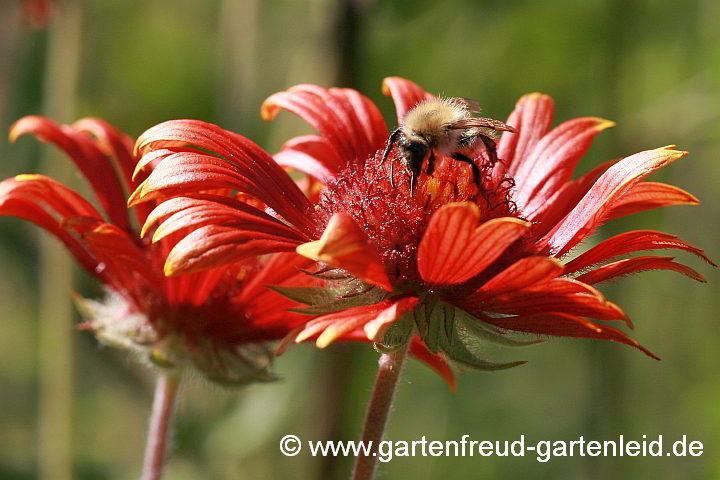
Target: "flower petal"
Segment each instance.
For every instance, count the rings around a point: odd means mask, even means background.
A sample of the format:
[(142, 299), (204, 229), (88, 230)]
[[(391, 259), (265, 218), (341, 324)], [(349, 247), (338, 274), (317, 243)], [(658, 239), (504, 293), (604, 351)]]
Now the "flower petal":
[(562, 186), (548, 199), (542, 199), (537, 196), (521, 210), (521, 214), (529, 221), (533, 222), (533, 236), (541, 238), (554, 228), (575, 207), (601, 175), (618, 161), (613, 160), (602, 164), (598, 166), (578, 179), (566, 183)]
[(19, 218), (33, 223), (56, 237), (66, 246), (73, 256), (86, 270), (95, 275), (99, 275), (97, 269), (98, 261), (90, 255), (78, 239), (71, 235), (63, 225), (67, 220), (76, 216), (91, 216), (98, 219), (103, 219), (94, 207), (73, 191), (61, 184), (47, 177), (39, 175), (19, 175), (0, 182), (0, 216), (9, 216)]
[(354, 90), (337, 88), (327, 89), (314, 85), (299, 85), (285, 91), (276, 93), (267, 98), (261, 108), (261, 116), (268, 121), (276, 117), (281, 108), (296, 114), (317, 129), (320, 134), (327, 139), (340, 158), (344, 159), (344, 163), (366, 158), (382, 147), (387, 135), (387, 128), (380, 112), (371, 101)]
[[(381, 336), (389, 324), (402, 317), (405, 313), (413, 308), (420, 300), (413, 297), (409, 297), (394, 302), (388, 306), (386, 302), (376, 305), (387, 306), (378, 313), (372, 313), (368, 318), (361, 314), (354, 315), (341, 321), (336, 321), (325, 329), (316, 340), (316, 345), (320, 348), (324, 348), (353, 330), (362, 327), (369, 339), (374, 341), (379, 336)], [(365, 309), (371, 313), (372, 309)], [(363, 307), (354, 307), (361, 309)]]
[(212, 195), (203, 195), (199, 194), (192, 197), (175, 197), (164, 202), (154, 209), (144, 226), (141, 235), (144, 236), (154, 225), (159, 224), (153, 236), (153, 243), (172, 234), (189, 229), (193, 230), (209, 224), (216, 225), (222, 225), (260, 233), (265, 233), (287, 238), (288, 241), (302, 242), (307, 239), (304, 235), (269, 215), (263, 211), (232, 198)]
[(626, 313), (618, 306), (602, 297), (584, 294), (562, 294), (550, 293), (538, 289), (534, 291), (521, 290), (497, 296), (482, 303), (481, 309), (486, 311), (511, 315), (530, 315), (551, 312), (560, 312), (575, 315), (594, 318), (601, 320), (621, 320), (632, 326)]
[(706, 279), (701, 274), (689, 267), (672, 261), (674, 257), (646, 256), (641, 256), (632, 258), (620, 260), (603, 266), (586, 273), (578, 277), (577, 280), (588, 284), (596, 284), (641, 271), (657, 269), (666, 270), (672, 270), (680, 273), (700, 282), (706, 283)]
[(387, 77), (383, 80), (382, 91), (384, 95), (392, 97), (396, 110), (398, 124), (402, 123), (405, 114), (410, 110), (418, 103), (427, 99), (433, 98), (433, 95), (426, 92), (423, 88), (411, 81), (400, 77)]
[[(317, 346), (323, 348), (333, 341), (346, 334), (362, 326), (373, 319), (382, 312), (391, 306), (391, 301), (387, 300), (376, 304), (354, 307), (321, 316), (309, 321), (295, 339), (295, 343), (300, 343), (317, 336)], [(321, 337), (329, 328), (331, 333), (321, 341)], [(332, 332), (343, 332), (337, 336)]]
[(33, 134), (41, 141), (51, 143), (66, 153), (77, 166), (92, 186), (96, 196), (111, 221), (122, 228), (130, 229), (125, 193), (115, 170), (104, 154), (95, 144), (87, 134), (67, 125), (59, 125), (47, 118), (39, 116), (26, 116), (15, 122), (10, 128), (10, 141), (15, 142), (18, 137), (28, 134)]
[(400, 318), (406, 313), (411, 310), (419, 303), (419, 299), (415, 297), (407, 297), (396, 301), (392, 305), (381, 312), (372, 320), (365, 324), (363, 328), (369, 340), (377, 342), (381, 341), (389, 325), (396, 320)]
[(494, 261), (513, 243), (529, 230), (530, 223), (511, 217), (494, 219), (478, 225), (480, 218), (479, 208), (474, 204), (467, 202), (445, 204), (433, 214), (418, 249), (417, 264), (420, 275), (426, 282), (450, 284), (461, 283), (479, 274)]
[(527, 158), (541, 138), (550, 130), (554, 114), (554, 102), (551, 97), (538, 93), (532, 93), (523, 96), (519, 99), (514, 110), (509, 117), (506, 123), (518, 129), (519, 134), (504, 133), (499, 141), (497, 151), (498, 157), (501, 161), (494, 168), (502, 171), (493, 173), (493, 178), (502, 178), (507, 170), (513, 176)]
[(529, 203), (537, 196), (541, 199), (546, 201), (564, 184), (572, 178), (572, 174), (578, 161), (586, 154), (595, 136), (605, 129), (614, 126), (614, 122), (594, 117), (584, 117), (567, 121), (554, 128), (538, 142), (524, 161), (518, 165), (513, 177), (516, 183), (516, 193), (514, 199), (520, 209)]
[(301, 151), (293, 149), (284, 149), (277, 153), (273, 156), (274, 160), (281, 166), (290, 168), (307, 174), (319, 181), (326, 184), (333, 176), (332, 172), (313, 156)]
[(565, 265), (566, 274), (572, 273), (612, 259), (623, 254), (644, 250), (667, 249), (677, 249), (689, 252), (699, 257), (714, 266), (716, 265), (705, 255), (703, 250), (684, 241), (673, 235), (653, 230), (639, 230), (620, 234), (607, 239), (571, 261)]
[(645, 151), (625, 158), (611, 167), (596, 181), (588, 192), (583, 198), (558, 226), (550, 233), (548, 243), (552, 255), (559, 256), (565, 252), (592, 233), (597, 226), (605, 220), (608, 209), (614, 202), (628, 192), (632, 187), (654, 171), (667, 165), (687, 154), (687, 152), (673, 150), (671, 146)]
[(621, 331), (612, 327), (591, 322), (578, 316), (554, 312), (537, 315), (496, 318), (491, 318), (484, 320), (505, 329), (535, 334), (565, 337), (579, 337), (613, 341), (637, 348), (652, 358), (659, 360), (658, 357)]
[(413, 337), (410, 347), (409, 353), (416, 358), (427, 365), (444, 379), (452, 392), (456, 392), (456, 381), (455, 376), (448, 362), (442, 354), (432, 353), (422, 341), (419, 337)]
[(607, 214), (607, 220), (614, 219), (649, 210), (662, 207), (678, 205), (696, 205), (700, 203), (698, 199), (691, 194), (679, 188), (674, 186), (656, 182), (642, 182), (636, 184), (625, 194), (610, 205)]
[(75, 122), (72, 127), (79, 131), (89, 133), (96, 137), (96, 146), (107, 156), (115, 160), (116, 164), (123, 174), (125, 180), (125, 184), (128, 190), (134, 190), (135, 185), (132, 179), (136, 161), (132, 153), (134, 142), (130, 137), (103, 120), (98, 118), (84, 118)]
[[(159, 149), (192, 146), (212, 153), (191, 153), (180, 151), (163, 159), (156, 167), (148, 178), (131, 197), (131, 205), (150, 199), (197, 192), (211, 188), (235, 188), (258, 198), (289, 222), (304, 231), (309, 231), (313, 228), (306, 212), (310, 203), (288, 174), (261, 148), (249, 139), (211, 124), (196, 120), (175, 120), (162, 123), (149, 129), (138, 138), (135, 150), (144, 154)], [(211, 182), (202, 182), (204, 173), (212, 178)]]
[(564, 267), (558, 260), (548, 257), (535, 256), (524, 258), (516, 262), (492, 278), (478, 290), (488, 296), (492, 296), (526, 288), (532, 285), (552, 279), (561, 275)]
[(165, 265), (165, 274), (169, 276), (185, 274), (236, 262), (247, 257), (285, 251), (293, 251), (300, 243), (280, 236), (224, 226), (206, 225), (194, 231), (176, 244), (168, 255)]
[(297, 247), (297, 253), (313, 260), (320, 261), (345, 270), (371, 284), (379, 286), (388, 291), (392, 290), (384, 265), (374, 246), (370, 245), (365, 234), (357, 225), (349, 214), (341, 213), (336, 213), (331, 218), (320, 240), (306, 243)]

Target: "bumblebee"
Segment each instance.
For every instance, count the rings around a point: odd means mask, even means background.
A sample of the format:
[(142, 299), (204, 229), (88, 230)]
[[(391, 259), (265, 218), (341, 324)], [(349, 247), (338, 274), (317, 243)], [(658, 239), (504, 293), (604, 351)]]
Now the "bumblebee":
[[(502, 131), (517, 132), (515, 128), (494, 119), (473, 116), (481, 110), (479, 104), (473, 100), (462, 98), (434, 98), (420, 102), (406, 114), (400, 125), (390, 136), (381, 163), (387, 159), (394, 145), (397, 144), (398, 155), (403, 159), (410, 178), (410, 193), (413, 194), (417, 179), (421, 172), (424, 159), (428, 158), (426, 174), (431, 175), (434, 170), (436, 153), (448, 156), (453, 159), (470, 165), (475, 183), (480, 186), (481, 177), (479, 168), (468, 155), (479, 142), (483, 142), (490, 151), (494, 151), (496, 147), (495, 142)], [(394, 188), (393, 165), (391, 162), (390, 181)]]

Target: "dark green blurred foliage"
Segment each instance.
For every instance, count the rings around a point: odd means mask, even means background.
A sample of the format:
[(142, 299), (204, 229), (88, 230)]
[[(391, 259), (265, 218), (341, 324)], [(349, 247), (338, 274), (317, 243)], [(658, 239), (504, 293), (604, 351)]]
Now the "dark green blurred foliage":
[[(393, 74), (410, 78), (434, 92), (474, 98), (486, 105), (486, 115), (504, 119), (522, 93), (541, 91), (556, 97), (558, 121), (585, 115), (604, 116), (619, 124), (599, 137), (579, 168), (582, 173), (598, 162), (674, 142), (692, 154), (652, 177), (687, 189), (704, 201), (700, 207), (678, 207), (615, 221), (602, 228), (595, 241), (629, 229), (657, 229), (681, 235), (718, 259), (720, 180), (720, 3), (704, 0), (679, 3), (668, 0), (516, 2), (462, 0), (358, 2), (352, 59), (340, 58), (337, 48), (342, 4), (329, 0), (227, 1), (86, 0), (77, 116), (100, 116), (135, 136), (154, 124), (170, 118), (200, 118), (246, 134), (273, 152), (290, 136), (310, 131), (306, 125), (285, 113), (273, 124), (263, 124), (258, 113), (261, 100), (271, 93), (299, 82), (354, 85), (379, 104), (392, 128), (394, 108), (379, 90), (382, 78)], [(399, 389), (387, 438), (398, 440), (458, 440), (466, 433), (476, 440), (551, 440), (641, 438), (663, 434), (667, 443), (683, 436), (704, 442), (705, 455), (695, 458), (557, 458), (542, 464), (531, 458), (399, 458), (380, 466), (380, 478), (443, 478), (704, 479), (720, 477), (720, 397), (717, 317), (720, 279), (716, 271), (681, 253), (680, 257), (709, 277), (705, 286), (670, 272), (649, 273), (621, 280), (601, 290), (630, 313), (637, 326), (634, 336), (664, 359), (658, 363), (627, 347), (576, 340), (554, 340), (519, 351), (488, 347), (488, 355), (497, 361), (525, 358), (530, 364), (507, 372), (463, 374), (455, 394), (421, 364), (410, 362)], [(194, 377), (183, 388), (168, 479), (211, 478), (348, 478), (352, 459), (315, 459), (305, 452), (291, 459), (279, 455), (278, 440), (290, 432), (308, 440), (357, 438), (378, 357), (368, 345), (337, 346), (323, 353), (305, 345), (293, 348), (276, 363), (283, 382), (228, 392)], [(36, 229), (16, 220), (0, 220), (0, 479), (34, 479), (36, 470), (36, 288)], [(77, 479), (126, 479), (138, 475), (151, 396), (150, 375), (123, 354), (99, 347), (87, 333), (76, 332), (73, 457)], [(10, 60), (0, 74), (7, 87), (0, 101), (0, 130), (20, 116), (41, 111), (47, 33), (18, 25), (7, 48)], [(41, 148), (24, 138), (15, 145), (0, 144), (0, 176), (36, 171)], [(72, 287), (90, 296), (100, 290), (85, 274)], [(58, 288), (70, 290), (67, 279), (58, 279)], [(351, 78), (341, 68), (353, 64)]]

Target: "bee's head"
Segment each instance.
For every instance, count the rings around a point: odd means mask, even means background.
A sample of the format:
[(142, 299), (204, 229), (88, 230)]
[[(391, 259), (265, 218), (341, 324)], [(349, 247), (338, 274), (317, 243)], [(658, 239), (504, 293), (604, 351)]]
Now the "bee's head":
[(399, 149), (406, 161), (411, 164), (421, 164), (425, 157), (430, 147), (428, 141), (423, 137), (412, 132), (407, 132), (403, 131), (398, 142)]

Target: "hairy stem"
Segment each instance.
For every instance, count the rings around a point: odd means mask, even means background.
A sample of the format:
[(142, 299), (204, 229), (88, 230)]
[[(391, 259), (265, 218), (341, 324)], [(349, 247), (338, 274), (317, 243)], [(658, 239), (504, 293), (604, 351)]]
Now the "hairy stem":
[(382, 441), (397, 383), (407, 351), (407, 346), (395, 352), (387, 354), (382, 354), (378, 362), (378, 369), (370, 403), (367, 413), (363, 430), (362, 440), (366, 446), (372, 441), (372, 450), (369, 456), (360, 455), (356, 458), (352, 474), (352, 480), (368, 480), (373, 479), (377, 458), (378, 445)]
[(168, 447), (168, 442), (172, 413), (179, 382), (178, 374), (172, 373), (163, 373), (158, 377), (155, 389), (145, 454), (143, 472), (141, 480), (160, 480), (166, 458)]

